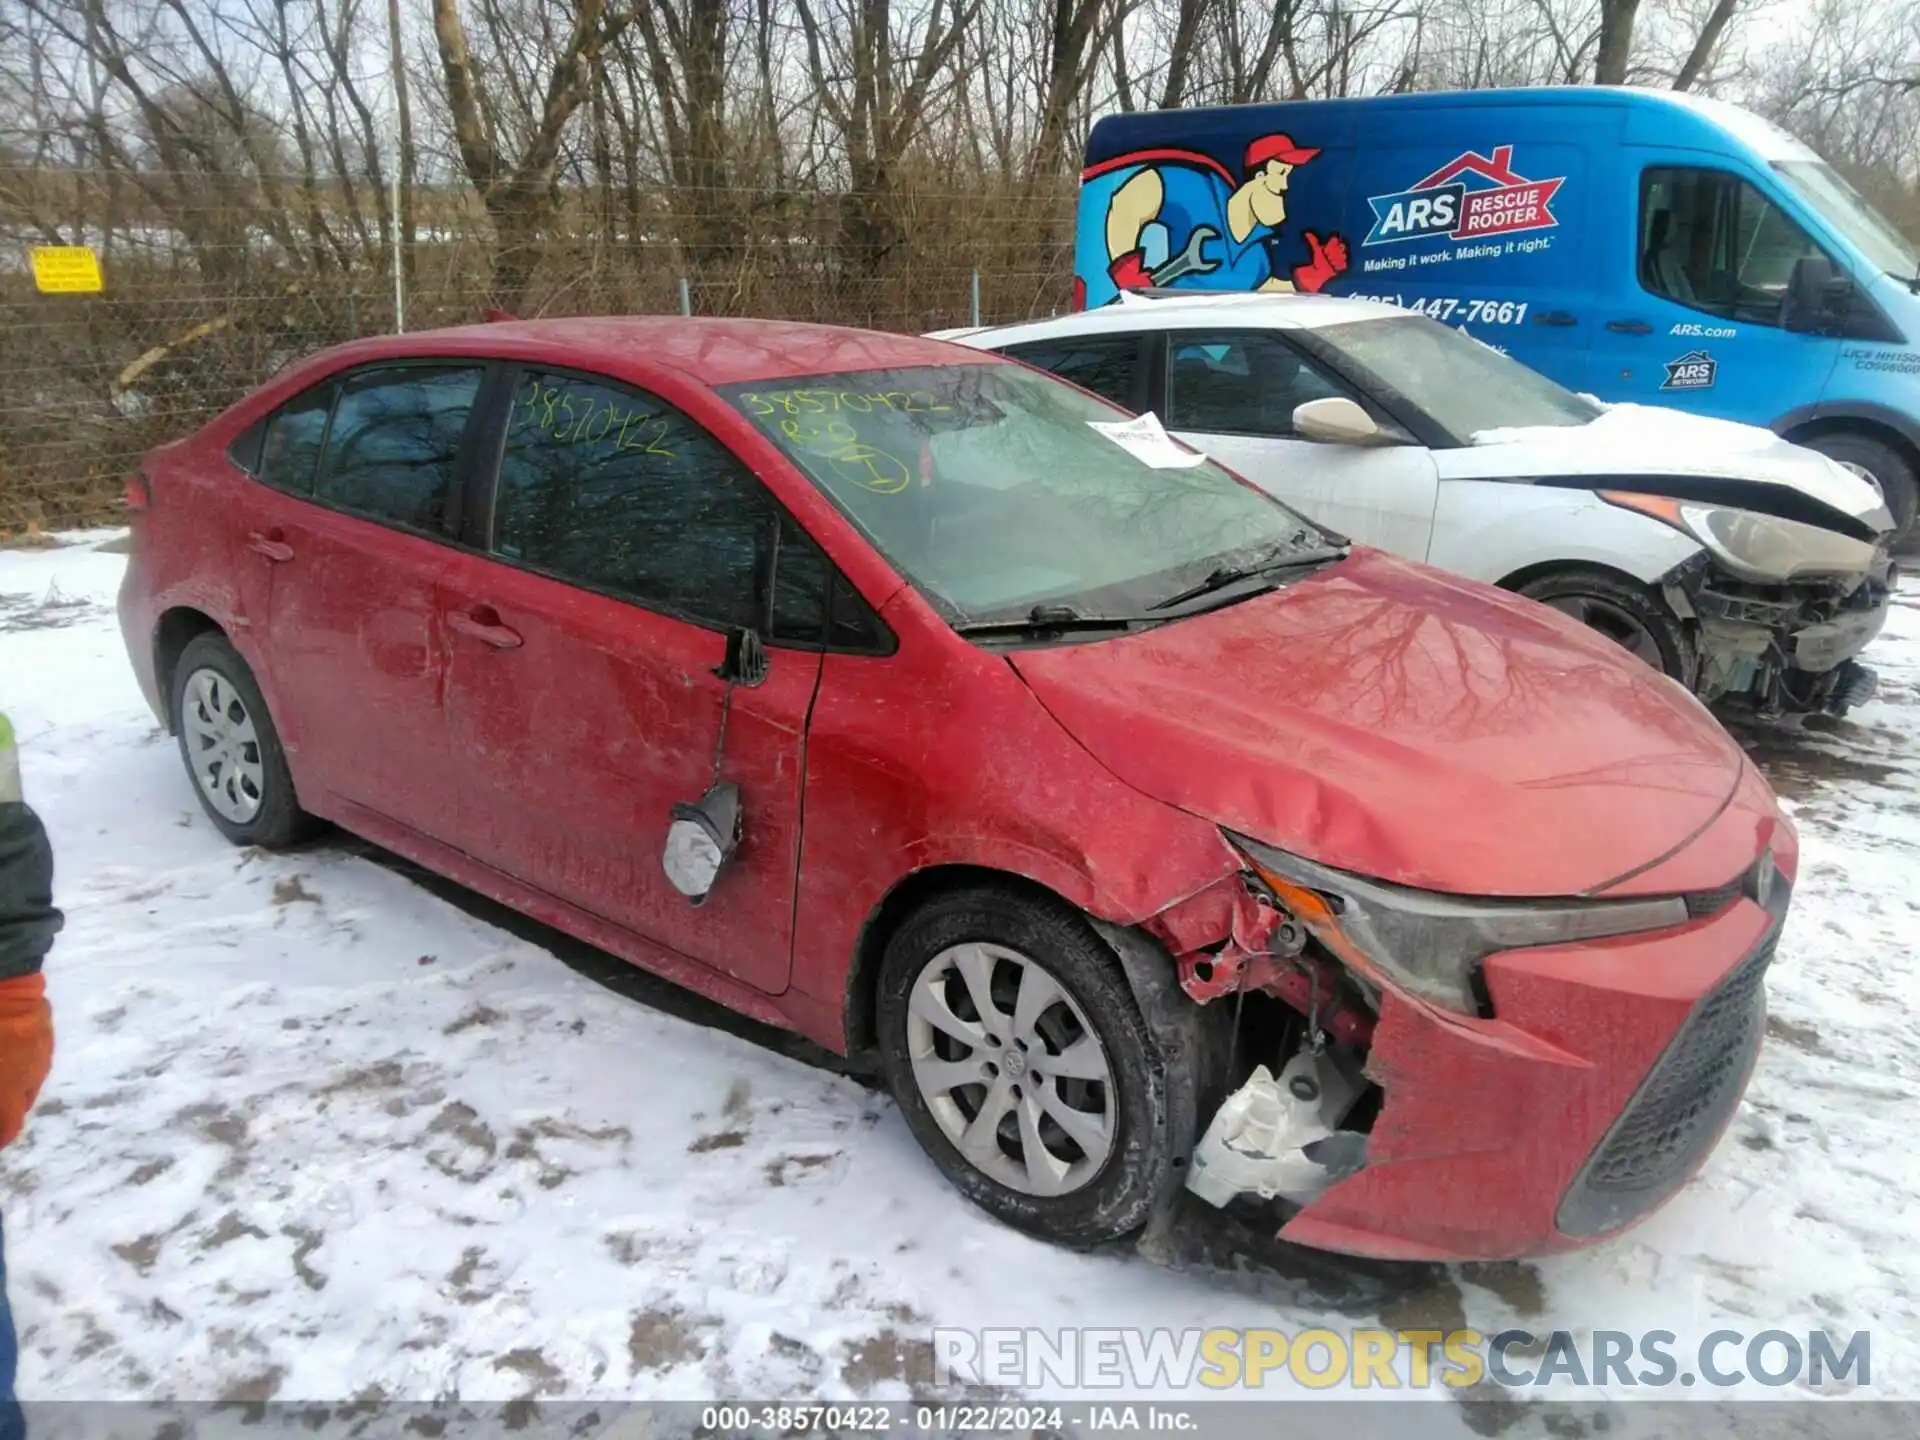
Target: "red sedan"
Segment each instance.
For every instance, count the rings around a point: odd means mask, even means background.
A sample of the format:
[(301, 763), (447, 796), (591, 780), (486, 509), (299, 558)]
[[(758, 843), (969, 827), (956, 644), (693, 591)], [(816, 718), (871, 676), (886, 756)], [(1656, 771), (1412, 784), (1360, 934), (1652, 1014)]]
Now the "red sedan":
[(1021, 1229), (1076, 1245), (1128, 1235), (1180, 1191), (1270, 1209), (1290, 1240), (1387, 1257), (1498, 1257), (1557, 1249), (1624, 1227), (1672, 1195), (1705, 1159), (1740, 1097), (1764, 1029), (1764, 977), (1796, 864), (1794, 831), (1741, 751), (1681, 689), (1551, 609), (1349, 545), (1139, 421), (1021, 364), (921, 339), (777, 323), (608, 318), (490, 325), (352, 343), (293, 367), (186, 439), (153, 451), (129, 485), (134, 548), (119, 607), (131, 661), (213, 823), (238, 844), (286, 845), (321, 817), (759, 1019), (789, 1027), (884, 1072), (916, 1137), (964, 1194)]

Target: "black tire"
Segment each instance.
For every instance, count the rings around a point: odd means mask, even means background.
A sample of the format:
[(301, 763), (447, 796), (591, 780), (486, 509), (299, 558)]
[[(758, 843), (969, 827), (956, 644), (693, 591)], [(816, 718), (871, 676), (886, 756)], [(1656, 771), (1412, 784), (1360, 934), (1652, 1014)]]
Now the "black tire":
[(1920, 480), (1916, 479), (1913, 466), (1901, 452), (1885, 443), (1857, 432), (1835, 431), (1814, 436), (1800, 443), (1840, 463), (1865, 471), (1880, 488), (1894, 521), (1896, 542), (1912, 533), (1917, 506), (1920, 502)]
[[(196, 637), (185, 646), (173, 670), (169, 714), (190, 784), (205, 813), (222, 834), (235, 844), (281, 849), (310, 836), (317, 823), (300, 806), (273, 719), (249, 668), (222, 633), (209, 631)], [(251, 748), (261, 777), (257, 810), (245, 820), (235, 820), (217, 810), (197, 775), (192, 750), (195, 741), (187, 721), (189, 681), (205, 670), (224, 678), (252, 721), (255, 740)]]
[[(1179, 1172), (1197, 1139), (1192, 1118), (1176, 1119), (1179, 1107), (1169, 1104), (1166, 1065), (1188, 1063), (1188, 1057), (1160, 1056), (1116, 956), (1079, 914), (1067, 906), (985, 883), (941, 894), (908, 917), (887, 944), (878, 981), (877, 1026), (881, 1066), (913, 1134), (957, 1190), (974, 1203), (1024, 1233), (1072, 1248), (1091, 1248), (1129, 1236), (1145, 1225), (1156, 1197), (1178, 1187)], [(974, 1165), (942, 1130), (915, 1077), (908, 1030), (911, 991), (924, 970), (952, 946), (976, 943), (1005, 947), (1031, 958), (1072, 998), (1109, 1060), (1113, 1141), (1104, 1161), (1079, 1187), (1054, 1197), (1023, 1193), (996, 1180)]]
[[(1696, 649), (1691, 633), (1651, 589), (1621, 574), (1587, 567), (1569, 567), (1530, 579), (1517, 588), (1520, 594), (1568, 613), (1688, 687), (1693, 687), (1696, 669)], [(1628, 622), (1639, 627), (1649, 645), (1627, 637)]]

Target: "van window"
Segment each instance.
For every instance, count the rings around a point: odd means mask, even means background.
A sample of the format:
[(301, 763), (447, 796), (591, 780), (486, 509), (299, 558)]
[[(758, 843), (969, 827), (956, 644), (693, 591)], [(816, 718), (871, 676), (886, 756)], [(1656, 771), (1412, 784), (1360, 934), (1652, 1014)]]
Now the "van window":
[(1144, 399), (1139, 382), (1139, 359), (1142, 338), (1138, 334), (1106, 335), (1031, 342), (1005, 347), (1004, 354), (1048, 371), (1129, 410), (1139, 408)]
[(1188, 334), (1168, 337), (1166, 423), (1173, 429), (1199, 432), (1287, 437), (1294, 434), (1292, 418), (1295, 407), (1308, 401), (1339, 396), (1345, 393), (1288, 344), (1271, 335), (1243, 333), (1218, 335)]
[(1748, 323), (1779, 326), (1791, 271), (1800, 258), (1823, 253), (1804, 231), (1748, 182), (1727, 172), (1699, 168), (1659, 167), (1644, 172), (1641, 190), (1639, 269), (1643, 288), (1694, 309)]
[[(483, 374), (480, 367), (413, 366), (358, 373), (344, 385), (335, 408), (314, 493), (320, 501), (368, 518), (432, 535), (443, 531), (460, 448)], [(274, 438), (269, 434), (267, 464), (271, 472)]]

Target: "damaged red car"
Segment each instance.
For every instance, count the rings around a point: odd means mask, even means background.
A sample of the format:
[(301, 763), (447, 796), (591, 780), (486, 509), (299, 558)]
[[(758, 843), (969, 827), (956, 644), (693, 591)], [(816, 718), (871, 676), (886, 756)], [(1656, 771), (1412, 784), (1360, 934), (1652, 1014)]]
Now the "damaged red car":
[(919, 339), (765, 322), (624, 319), (504, 323), (354, 343), (307, 360), (143, 465), (129, 484), (133, 552), (119, 608), (132, 664), (213, 824), (239, 844), (287, 844), (323, 818), (760, 1019), (794, 1029), (885, 1073), (914, 1135), (963, 1194), (1021, 1229), (1076, 1245), (1128, 1236), (1180, 1195), (1272, 1211), (1283, 1238), (1340, 1252), (1406, 1258), (1515, 1256), (1573, 1246), (1628, 1226), (1675, 1193), (1703, 1162), (1738, 1103), (1764, 1030), (1764, 980), (1796, 867), (1795, 833), (1741, 749), (1677, 686), (1552, 609), (1349, 544), (1104, 401), (1018, 363)]

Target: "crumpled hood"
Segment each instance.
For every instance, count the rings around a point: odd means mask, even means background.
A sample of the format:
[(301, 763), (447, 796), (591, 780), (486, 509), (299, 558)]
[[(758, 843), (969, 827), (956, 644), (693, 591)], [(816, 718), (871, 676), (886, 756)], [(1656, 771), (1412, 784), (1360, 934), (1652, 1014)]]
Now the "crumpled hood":
[(1564, 615), (1493, 589), (1357, 547), (1350, 559), (1276, 592), (1125, 638), (1012, 652), (1011, 663), (1061, 725), (1122, 780), (1147, 794), (1229, 828), (1326, 864), (1402, 884), (1465, 894), (1516, 896), (1574, 895), (1598, 888), (1683, 846), (1724, 808), (1742, 775), (1745, 757), (1705, 709), (1673, 683)]
[(1610, 407), (1586, 425), (1499, 428), (1475, 433), (1471, 447), (1434, 452), (1445, 478), (1494, 478), (1550, 475), (1699, 475), (1757, 482), (1795, 490), (1844, 513), (1884, 529), (1893, 523), (1873, 485), (1815, 451), (1790, 443), (1766, 429), (1655, 406), (1621, 404)]

